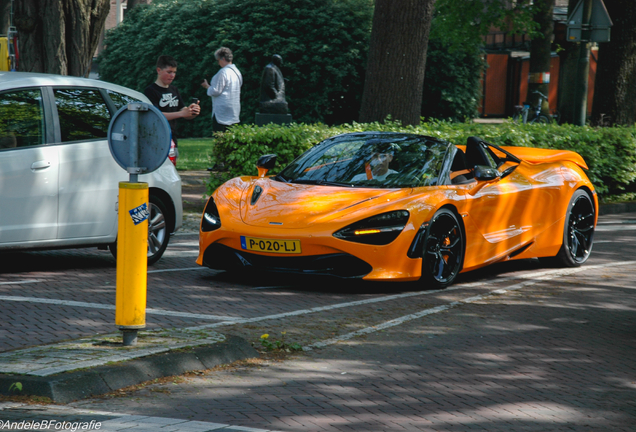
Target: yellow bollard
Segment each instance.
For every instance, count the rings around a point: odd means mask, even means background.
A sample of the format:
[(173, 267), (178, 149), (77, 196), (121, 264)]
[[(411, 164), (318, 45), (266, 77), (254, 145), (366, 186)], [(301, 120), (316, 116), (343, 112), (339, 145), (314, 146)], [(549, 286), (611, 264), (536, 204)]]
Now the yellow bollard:
[(124, 345), (132, 345), (136, 344), (137, 330), (145, 328), (146, 324), (147, 261), (148, 235), (148, 218), (150, 214), (150, 209), (148, 203), (148, 183), (119, 182), (119, 200), (116, 287), (116, 323), (124, 333)]
[(10, 67), (9, 46), (9, 41), (7, 37), (0, 37), (0, 71), (11, 71)]

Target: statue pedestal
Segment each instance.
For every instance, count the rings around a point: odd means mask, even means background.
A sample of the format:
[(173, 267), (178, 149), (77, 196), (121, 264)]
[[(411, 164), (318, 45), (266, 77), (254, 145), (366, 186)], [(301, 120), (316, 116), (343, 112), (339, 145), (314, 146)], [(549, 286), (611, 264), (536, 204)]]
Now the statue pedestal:
[(266, 114), (256, 113), (255, 118), (255, 122), (257, 126), (262, 126), (270, 123), (277, 124), (286, 125), (292, 123), (292, 118), (291, 114)]

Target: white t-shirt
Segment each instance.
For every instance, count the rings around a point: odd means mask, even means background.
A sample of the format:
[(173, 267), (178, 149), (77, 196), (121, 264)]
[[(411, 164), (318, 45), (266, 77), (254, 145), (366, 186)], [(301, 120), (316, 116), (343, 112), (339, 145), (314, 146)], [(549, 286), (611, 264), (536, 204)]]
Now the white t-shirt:
[(227, 125), (235, 124), (240, 122), (240, 91), (243, 81), (242, 75), (238, 69), (234, 64), (229, 64), (219, 70), (215, 76), (211, 79), (210, 86), (207, 90), (207, 95), (212, 97), (212, 117), (216, 117), (216, 121), (220, 124)]

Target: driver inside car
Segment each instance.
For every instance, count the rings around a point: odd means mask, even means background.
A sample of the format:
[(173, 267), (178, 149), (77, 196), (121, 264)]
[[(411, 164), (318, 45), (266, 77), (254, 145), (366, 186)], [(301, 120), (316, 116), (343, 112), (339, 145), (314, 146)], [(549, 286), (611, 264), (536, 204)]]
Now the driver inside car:
[(393, 152), (373, 152), (370, 160), (365, 165), (365, 172), (357, 175), (352, 178), (352, 181), (375, 180), (383, 181), (390, 175), (398, 172), (388, 167), (393, 158)]

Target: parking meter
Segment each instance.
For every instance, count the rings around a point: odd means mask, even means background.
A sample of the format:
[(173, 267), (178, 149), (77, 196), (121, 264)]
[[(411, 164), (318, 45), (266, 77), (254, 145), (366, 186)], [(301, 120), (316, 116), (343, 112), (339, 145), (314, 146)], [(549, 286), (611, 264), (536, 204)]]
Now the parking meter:
[(153, 172), (163, 164), (168, 156), (171, 137), (169, 124), (163, 113), (149, 103), (131, 103), (117, 111), (110, 122), (108, 133), (108, 142), (111, 153), (116, 162), (129, 173), (129, 182), (119, 182), (116, 296), (116, 313), (115, 322), (123, 333), (123, 346), (135, 345), (137, 341), (137, 330), (145, 328), (147, 280), (148, 222), (151, 211), (148, 201), (148, 184), (139, 182), (138, 175)]

